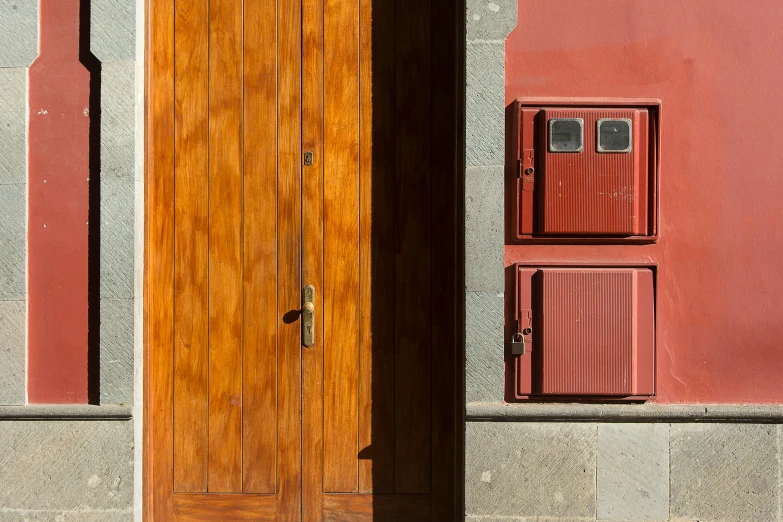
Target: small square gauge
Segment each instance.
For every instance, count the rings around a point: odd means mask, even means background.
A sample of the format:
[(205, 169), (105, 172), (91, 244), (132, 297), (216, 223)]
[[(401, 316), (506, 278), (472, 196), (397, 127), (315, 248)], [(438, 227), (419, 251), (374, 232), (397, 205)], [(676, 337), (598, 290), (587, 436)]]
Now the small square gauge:
[(566, 152), (581, 152), (583, 149), (583, 118), (554, 118), (549, 120), (549, 152), (559, 153)]
[(630, 119), (612, 119), (604, 118), (597, 121), (598, 138), (597, 143), (597, 151), (602, 153), (611, 152), (630, 152), (632, 148), (632, 127)]

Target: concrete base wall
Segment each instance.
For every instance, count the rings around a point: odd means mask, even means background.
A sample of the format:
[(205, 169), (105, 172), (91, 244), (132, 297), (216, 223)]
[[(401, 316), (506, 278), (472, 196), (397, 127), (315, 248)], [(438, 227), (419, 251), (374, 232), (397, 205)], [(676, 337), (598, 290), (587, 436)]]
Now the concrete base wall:
[(532, 521), (618, 520), (627, 521), (783, 521), (781, 510), (781, 447), (783, 439), (781, 424), (691, 423), (685, 422), (667, 423), (525, 422), (475, 421), (466, 425), (466, 520), (477, 521), (507, 520)]
[(0, 521), (45, 521), (116, 522), (133, 520), (134, 482), (134, 443), (133, 420), (92, 420), (0, 420)]

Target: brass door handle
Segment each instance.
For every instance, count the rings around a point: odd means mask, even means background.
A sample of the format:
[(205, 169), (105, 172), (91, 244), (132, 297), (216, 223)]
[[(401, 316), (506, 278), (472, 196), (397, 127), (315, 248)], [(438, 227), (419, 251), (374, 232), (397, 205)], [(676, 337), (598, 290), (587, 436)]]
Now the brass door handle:
[(307, 285), (303, 290), (302, 319), (302, 344), (306, 347), (312, 347), (315, 340), (315, 288), (311, 285)]

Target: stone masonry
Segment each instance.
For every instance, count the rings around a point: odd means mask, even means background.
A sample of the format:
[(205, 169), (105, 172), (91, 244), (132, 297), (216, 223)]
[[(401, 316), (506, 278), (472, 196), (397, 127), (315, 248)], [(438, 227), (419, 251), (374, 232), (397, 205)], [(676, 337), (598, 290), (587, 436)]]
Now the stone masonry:
[(90, 9), (90, 51), (99, 62), (100, 90), (99, 116), (91, 121), (100, 123), (100, 173), (96, 181), (100, 187), (100, 369), (100, 405), (69, 407), (26, 406), (26, 190), (27, 70), (38, 55), (38, 0), (0, 0), (0, 117), (0, 449), (0, 521), (52, 521), (109, 522), (134, 520), (135, 440), (139, 433), (130, 414), (134, 396), (134, 344), (135, 306), (140, 296), (136, 280), (134, 231), (137, 182), (137, 96), (136, 2), (115, 0), (93, 0)]

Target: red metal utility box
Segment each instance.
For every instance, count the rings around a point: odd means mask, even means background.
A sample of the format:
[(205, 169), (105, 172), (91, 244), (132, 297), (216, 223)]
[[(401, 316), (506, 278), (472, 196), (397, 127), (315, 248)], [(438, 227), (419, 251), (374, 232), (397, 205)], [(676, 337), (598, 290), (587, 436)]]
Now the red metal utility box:
[(597, 268), (535, 267), (516, 264), (516, 322), (511, 344), (511, 355), (515, 370), (514, 394), (517, 399), (541, 396), (588, 396), (614, 398), (648, 398), (655, 394), (654, 372), (655, 362), (654, 274), (652, 268)]
[(511, 241), (580, 239), (653, 240), (656, 234), (657, 126), (658, 106), (618, 101), (602, 106), (590, 106), (582, 100), (583, 106), (567, 104), (560, 106), (517, 100), (512, 107), (512, 212)]

